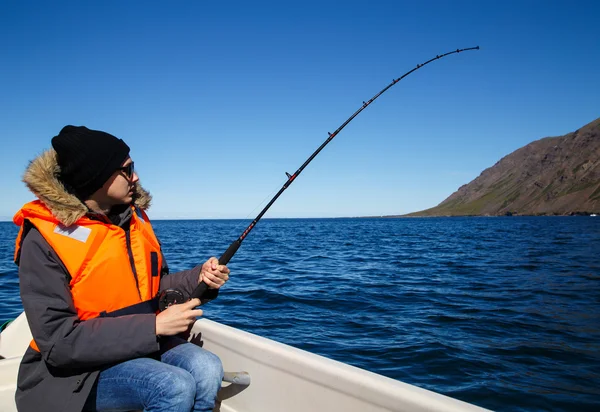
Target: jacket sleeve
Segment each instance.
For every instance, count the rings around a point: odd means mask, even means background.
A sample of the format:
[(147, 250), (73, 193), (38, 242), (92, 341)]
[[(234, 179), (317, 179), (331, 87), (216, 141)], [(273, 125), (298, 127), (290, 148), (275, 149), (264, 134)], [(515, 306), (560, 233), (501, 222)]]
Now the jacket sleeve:
[[(160, 290), (171, 289), (169, 288), (179, 289), (186, 297), (190, 297), (195, 288), (197, 287), (202, 265), (199, 265), (191, 269), (169, 274), (169, 268), (163, 253), (162, 259), (163, 265), (162, 264)], [(205, 294), (203, 299), (201, 299), (202, 304), (206, 303), (216, 298), (218, 294), (219, 289), (208, 289)]]
[(94, 318), (83, 321), (78, 318), (70, 290), (68, 273), (59, 258), (42, 236), (36, 229), (32, 229), (22, 243), (19, 273), (21, 298), (33, 337), (45, 361), (56, 368), (96, 368), (151, 354), (159, 349), (155, 328), (156, 314), (140, 314), (111, 318)]

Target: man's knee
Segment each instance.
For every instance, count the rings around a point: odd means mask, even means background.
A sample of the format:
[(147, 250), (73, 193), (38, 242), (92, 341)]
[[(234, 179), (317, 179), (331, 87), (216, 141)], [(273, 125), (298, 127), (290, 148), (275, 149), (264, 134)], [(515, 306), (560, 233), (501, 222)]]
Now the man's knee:
[(220, 383), (223, 377), (223, 368), (222, 363), (219, 357), (211, 352), (200, 348), (194, 348), (197, 350), (187, 354), (187, 361), (189, 365), (189, 370), (197, 381), (204, 381), (208, 380)]
[(208, 370), (208, 374), (215, 378), (220, 383), (223, 378), (224, 372), (222, 363), (220, 358), (216, 355), (211, 352), (207, 352), (206, 367)]
[(177, 410), (191, 410), (196, 396), (196, 383), (194, 377), (188, 372), (184, 370), (178, 371), (171, 371), (164, 376), (159, 388), (157, 388), (156, 395), (162, 397), (161, 402), (167, 402), (178, 408)]

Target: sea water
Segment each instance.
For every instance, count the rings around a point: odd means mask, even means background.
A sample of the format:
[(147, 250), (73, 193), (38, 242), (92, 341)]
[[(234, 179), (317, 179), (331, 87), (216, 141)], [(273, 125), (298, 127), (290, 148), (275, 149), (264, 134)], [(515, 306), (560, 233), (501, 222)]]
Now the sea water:
[[(230, 262), (231, 277), (216, 300), (202, 307), (207, 318), (371, 371), (491, 409), (502, 411), (600, 411), (600, 217), (470, 217), (462, 218), (338, 219), (265, 219), (259, 223)], [(243, 220), (154, 221), (155, 229), (172, 272), (192, 267), (212, 256), (220, 256), (250, 223)], [(0, 322), (17, 316), (22, 309), (19, 298), (17, 269), (12, 261), (17, 228), (10, 222), (0, 223)]]

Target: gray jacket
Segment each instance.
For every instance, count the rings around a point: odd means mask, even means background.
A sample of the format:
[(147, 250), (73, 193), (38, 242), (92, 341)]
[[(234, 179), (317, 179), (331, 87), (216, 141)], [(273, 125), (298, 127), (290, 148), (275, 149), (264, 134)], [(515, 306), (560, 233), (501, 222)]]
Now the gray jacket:
[[(70, 275), (58, 256), (37, 229), (33, 226), (23, 238), (19, 262), (20, 293), (31, 331), (40, 353), (29, 347), (24, 356), (19, 370), (16, 395), (17, 408), (21, 412), (81, 412), (101, 369), (137, 357), (154, 356), (160, 348), (155, 329), (156, 314), (151, 313), (89, 319), (84, 321), (79, 320), (69, 288)], [(83, 203), (67, 193), (55, 177), (57, 168), (54, 151), (50, 150), (44, 153), (30, 164), (24, 176), (25, 183), (52, 212), (57, 219), (67, 226), (89, 212)], [(168, 275), (168, 268), (164, 262), (161, 274), (160, 290), (176, 287), (189, 295), (197, 285), (200, 267)], [(131, 217), (131, 208), (126, 208), (110, 219), (127, 231)], [(137, 207), (148, 209), (151, 197), (138, 184), (134, 203)]]

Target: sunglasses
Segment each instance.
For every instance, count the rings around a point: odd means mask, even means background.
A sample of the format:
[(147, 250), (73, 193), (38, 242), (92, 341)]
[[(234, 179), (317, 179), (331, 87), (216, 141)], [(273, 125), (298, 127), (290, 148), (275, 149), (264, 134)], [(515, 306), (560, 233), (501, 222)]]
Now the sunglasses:
[(132, 179), (135, 172), (134, 166), (134, 162), (132, 162), (126, 166), (121, 167), (117, 168), (118, 171), (122, 171), (127, 177), (128, 179)]

